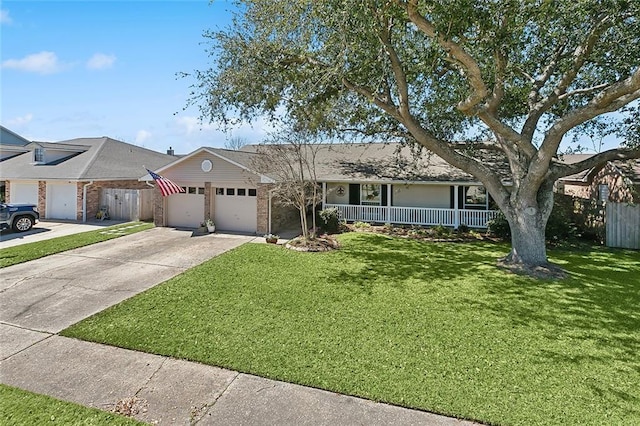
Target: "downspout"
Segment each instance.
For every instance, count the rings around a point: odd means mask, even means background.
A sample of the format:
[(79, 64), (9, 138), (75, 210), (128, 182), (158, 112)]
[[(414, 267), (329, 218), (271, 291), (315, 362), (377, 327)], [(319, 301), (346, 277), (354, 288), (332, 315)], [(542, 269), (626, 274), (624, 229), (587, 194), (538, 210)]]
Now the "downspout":
[(86, 222), (87, 218), (87, 211), (86, 213), (87, 206), (87, 200), (86, 202), (87, 195), (87, 187), (93, 184), (94, 182), (93, 180), (82, 186), (84, 187), (83, 188), (83, 223)]
[(272, 232), (272, 194), (273, 190), (269, 190), (268, 193), (268, 234), (271, 234)]

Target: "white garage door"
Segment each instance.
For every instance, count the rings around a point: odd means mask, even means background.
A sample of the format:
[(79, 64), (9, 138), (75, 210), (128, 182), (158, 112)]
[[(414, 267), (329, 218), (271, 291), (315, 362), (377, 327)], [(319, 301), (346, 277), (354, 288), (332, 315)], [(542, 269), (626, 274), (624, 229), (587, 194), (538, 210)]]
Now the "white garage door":
[(255, 233), (257, 230), (257, 203), (256, 190), (252, 188), (217, 188), (215, 199), (215, 216), (214, 220), (217, 229), (225, 231), (232, 231), (250, 233)]
[(52, 219), (77, 220), (77, 189), (76, 184), (71, 184), (53, 183), (47, 182), (47, 194), (46, 217)]
[(195, 192), (200, 192), (199, 189), (201, 189), (202, 193), (173, 194), (167, 197), (167, 226), (176, 227), (197, 228), (204, 219), (204, 188), (195, 188)]
[(25, 203), (38, 205), (38, 183), (14, 182), (10, 182), (10, 201), (13, 203)]

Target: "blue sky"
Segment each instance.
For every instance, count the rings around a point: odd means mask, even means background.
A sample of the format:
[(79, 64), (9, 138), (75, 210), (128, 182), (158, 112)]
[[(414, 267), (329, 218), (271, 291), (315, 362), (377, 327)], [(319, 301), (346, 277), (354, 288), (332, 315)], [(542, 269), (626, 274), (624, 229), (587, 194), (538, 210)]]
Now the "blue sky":
[(197, 107), (184, 110), (189, 94), (190, 79), (177, 79), (176, 73), (208, 68), (209, 61), (203, 31), (226, 26), (231, 17), (232, 2), (217, 0), (210, 5), (209, 0), (148, 1), (54, 1), (4, 0), (1, 7), (1, 99), (0, 122), (6, 127), (30, 140), (58, 141), (82, 137), (106, 136), (162, 152), (172, 145), (177, 153), (187, 153), (201, 146), (223, 147), (229, 137), (240, 137), (251, 143), (259, 143), (269, 129), (265, 123), (244, 126), (228, 134), (221, 133), (216, 126), (199, 124)]
[[(260, 143), (271, 129), (265, 121), (244, 125), (225, 135), (216, 125), (198, 123), (198, 108), (185, 108), (193, 80), (176, 78), (176, 73), (207, 69), (209, 64), (206, 40), (202, 34), (207, 30), (225, 27), (231, 20), (233, 5), (231, 1), (217, 0), (210, 4), (209, 0), (73, 0), (61, 1), (3, 0), (1, 4), (1, 94), (0, 124), (31, 140), (44, 141), (59, 141), (81, 137), (107, 136), (162, 152), (171, 146), (177, 153), (186, 154), (202, 146), (223, 147), (230, 137), (239, 137), (249, 143)], [(616, 138), (607, 138), (603, 149), (612, 148), (618, 145)], [(594, 143), (583, 138), (582, 144), (590, 148)]]

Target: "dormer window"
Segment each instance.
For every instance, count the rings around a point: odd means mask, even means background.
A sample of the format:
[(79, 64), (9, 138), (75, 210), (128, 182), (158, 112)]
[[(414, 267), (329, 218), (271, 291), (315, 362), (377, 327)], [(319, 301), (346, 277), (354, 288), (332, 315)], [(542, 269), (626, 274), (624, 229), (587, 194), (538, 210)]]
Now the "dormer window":
[(35, 148), (34, 151), (34, 163), (38, 164), (42, 164), (45, 163), (45, 150), (42, 148)]

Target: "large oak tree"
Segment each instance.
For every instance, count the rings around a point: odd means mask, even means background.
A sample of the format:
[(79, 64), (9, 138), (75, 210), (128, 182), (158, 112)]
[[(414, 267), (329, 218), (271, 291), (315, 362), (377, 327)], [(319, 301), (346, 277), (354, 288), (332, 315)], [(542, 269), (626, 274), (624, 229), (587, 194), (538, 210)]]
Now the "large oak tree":
[[(439, 0), (258, 0), (238, 2), (238, 12), (231, 27), (206, 33), (212, 42), (213, 68), (196, 72), (193, 97), (205, 119), (224, 123), (284, 115), (310, 129), (332, 135), (357, 134), (378, 140), (404, 139), (420, 145), (482, 181), (506, 217), (512, 230), (512, 249), (506, 260), (519, 266), (547, 266), (544, 229), (553, 205), (553, 185), (558, 178), (597, 166), (611, 160), (640, 157), (638, 124), (640, 89), (640, 2), (636, 0)], [(615, 132), (625, 146), (602, 152), (576, 164), (563, 164), (559, 151), (562, 143), (583, 135), (601, 137)], [(477, 148), (495, 149), (507, 159), (511, 181), (507, 183), (475, 154)]]

